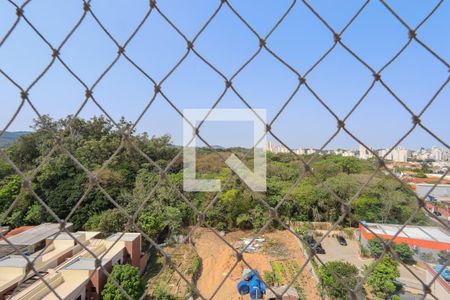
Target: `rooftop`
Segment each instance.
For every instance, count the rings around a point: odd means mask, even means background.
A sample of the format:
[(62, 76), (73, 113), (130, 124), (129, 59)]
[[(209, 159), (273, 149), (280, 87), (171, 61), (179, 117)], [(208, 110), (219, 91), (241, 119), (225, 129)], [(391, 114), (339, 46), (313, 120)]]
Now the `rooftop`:
[[(89, 258), (77, 257), (77, 258), (69, 262), (64, 268), (64, 269), (69, 270), (94, 270), (96, 269), (95, 264), (95, 258)], [(105, 260), (103, 260), (102, 262), (102, 266), (103, 264)]]
[(140, 233), (115, 233), (107, 238), (106, 240), (110, 241), (114, 241), (118, 240), (123, 241), (132, 241), (136, 239), (136, 238), (140, 236)]
[[(59, 224), (55, 223), (44, 223), (25, 231), (18, 234), (14, 235), (7, 240), (14, 245), (26, 246), (33, 245), (53, 236), (60, 231)], [(0, 245), (9, 245), (5, 240), (1, 240)], [(66, 228), (71, 228), (72, 224), (68, 222)]]
[[(408, 225), (400, 232), (399, 237), (438, 242), (445, 243), (450, 243), (450, 233), (446, 232), (439, 227), (429, 226), (424, 226)], [(377, 234), (392, 236), (394, 236), (403, 225), (391, 224), (365, 223), (364, 223), (363, 227), (365, 226), (370, 228), (370, 230)]]
[[(23, 256), (19, 255), (10, 255), (0, 259), (0, 267), (26, 267), (27, 263), (26, 259)], [(33, 260), (33, 257), (30, 257), (30, 260)]]
[(27, 251), (26, 247), (20, 246), (16, 247), (20, 251), (18, 251), (13, 247), (9, 245), (6, 245), (0, 244), (0, 258), (1, 258), (8, 255), (15, 254), (20, 254), (20, 252), (25, 252)]
[[(22, 226), (14, 229), (13, 229), (6, 234), (5, 235), (6, 238), (8, 238), (21, 233), (31, 229), (35, 226)], [(3, 239), (2, 237), (1, 239)]]
[(72, 232), (70, 236), (67, 232), (63, 232), (54, 238), (55, 241), (60, 240), (74, 240), (74, 238), (75, 238), (81, 241), (84, 237), (84, 234), (81, 232)]
[[(416, 186), (427, 186), (432, 187), (436, 184), (430, 183), (417, 183)], [(448, 187), (446, 188), (450, 187), (450, 184), (444, 184), (440, 183), (442, 184), (437, 184), (436, 187)]]

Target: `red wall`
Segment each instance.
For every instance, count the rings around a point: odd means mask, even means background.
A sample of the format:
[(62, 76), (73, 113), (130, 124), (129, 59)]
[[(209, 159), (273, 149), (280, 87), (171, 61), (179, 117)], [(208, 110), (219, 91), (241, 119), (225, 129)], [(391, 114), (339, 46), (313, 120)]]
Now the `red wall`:
[[(394, 243), (400, 243), (404, 242), (411, 246), (415, 246), (421, 248), (431, 249), (436, 250), (450, 250), (450, 243), (441, 242), (424, 240), (415, 239), (403, 237), (397, 237), (394, 239)], [(366, 228), (359, 223), (359, 229), (363, 237), (367, 240), (374, 239), (375, 235), (365, 229)], [(389, 235), (378, 234), (376, 235), (384, 239), (390, 239), (393, 237)]]

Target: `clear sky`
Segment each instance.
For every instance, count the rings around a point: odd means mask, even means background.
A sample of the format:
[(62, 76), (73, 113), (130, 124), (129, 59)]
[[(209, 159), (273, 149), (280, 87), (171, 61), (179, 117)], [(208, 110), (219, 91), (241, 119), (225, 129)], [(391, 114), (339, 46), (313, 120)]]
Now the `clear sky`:
[[(375, 69), (379, 69), (394, 56), (408, 40), (408, 32), (379, 1), (372, 1), (342, 36), (343, 42)], [(338, 45), (332, 53), (306, 77), (310, 86), (342, 119), (370, 85), (373, 78), (369, 70)], [(302, 74), (333, 44), (333, 36), (300, 0), (266, 43), (272, 50)], [(383, 71), (382, 78), (417, 114), (449, 76), (448, 68), (414, 41), (397, 60)], [(258, 49), (259, 41), (225, 5), (195, 43), (194, 48), (229, 78)], [(366, 99), (346, 123), (350, 131), (374, 148), (389, 147), (411, 127), (411, 116), (380, 84), (376, 84)], [(232, 81), (234, 86), (253, 107), (266, 109), (270, 121), (297, 86), (297, 77), (264, 50)], [(126, 53), (158, 83), (186, 52), (186, 43), (155, 10), (126, 49)], [(273, 126), (273, 131), (291, 147), (320, 147), (336, 129), (336, 121), (303, 86)], [(122, 116), (127, 120), (135, 121), (153, 94), (153, 84), (122, 57), (94, 90), (95, 97), (116, 121)], [(178, 108), (210, 108), (224, 90), (224, 80), (191, 52), (184, 61), (162, 85), (162, 89)], [(89, 87), (115, 58), (118, 49), (89, 14), (61, 51), (61, 57)], [(0, 68), (23, 87), (27, 87), (51, 60), (51, 51), (23, 20), (0, 49)], [(58, 118), (75, 113), (84, 99), (84, 87), (57, 61), (31, 90), (29, 96), (40, 112)], [(58, 46), (82, 14), (82, 0), (34, 0), (25, 7), (25, 14), (35, 26), (54, 46)], [(92, 9), (120, 44), (128, 38), (146, 13), (149, 0), (132, 1), (92, 0)], [(190, 40), (218, 7), (220, 0), (159, 0), (158, 7)], [(180, 116), (159, 95), (137, 126), (139, 132), (146, 131), (151, 135), (170, 134), (177, 144), (182, 141), (182, 122)], [(265, 36), (290, 5), (291, 1), (233, 1), (229, 1), (261, 36)], [(450, 59), (450, 3), (446, 0), (437, 11), (418, 31), (418, 37), (449, 63)], [(424, 124), (448, 143), (450, 139), (450, 95), (448, 84), (422, 118)], [(359, 1), (308, 1), (329, 23), (336, 31), (340, 31), (363, 3)], [(249, 124), (221, 124), (205, 124), (204, 132), (212, 144), (245, 145), (251, 132)], [(388, 2), (411, 27), (416, 27), (439, 1), (399, 0)], [(3, 128), (20, 102), (19, 91), (0, 74), (0, 127)], [(442, 146), (419, 127), (402, 145), (410, 148)], [(0, 0), (0, 38), (5, 34), (16, 18), (15, 9), (7, 0)], [(37, 116), (26, 105), (8, 131), (28, 130), (32, 119)], [(229, 89), (218, 108), (244, 108), (242, 101)], [(356, 148), (357, 144), (343, 132), (330, 144), (329, 148)], [(91, 101), (79, 115), (88, 118), (102, 113)]]

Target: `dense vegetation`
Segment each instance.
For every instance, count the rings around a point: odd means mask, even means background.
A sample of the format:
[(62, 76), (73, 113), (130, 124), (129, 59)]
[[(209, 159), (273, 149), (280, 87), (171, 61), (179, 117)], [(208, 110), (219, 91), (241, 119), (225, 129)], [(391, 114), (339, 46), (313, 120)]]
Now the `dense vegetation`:
[[(117, 286), (117, 283), (122, 288), (131, 299), (140, 299), (145, 290), (145, 284), (141, 276), (140, 277), (139, 269), (133, 266), (126, 264), (122, 265), (114, 265), (112, 270), (111, 275), (108, 279), (101, 293), (103, 300), (127, 300), (127, 297), (123, 293)], [(114, 279), (116, 284), (112, 283)]]
[[(399, 267), (399, 263), (391, 258), (388, 254), (381, 259), (381, 260), (376, 266), (371, 273), (368, 280), (368, 284), (375, 296), (381, 299), (399, 299), (399, 296), (394, 294), (401, 288), (396, 280), (400, 275)], [(367, 266), (365, 270), (370, 270), (375, 262), (373, 262)]]
[[(402, 243), (394, 244), (393, 247), (394, 252), (398, 255), (398, 257), (402, 262), (407, 263), (413, 263), (414, 261), (414, 257), (413, 259), (414, 254), (413, 250), (409, 247), (409, 245), (403, 242)], [(368, 249), (370, 253), (370, 255), (376, 258), (380, 257), (384, 251), (383, 241), (379, 238), (374, 238), (374, 239), (368, 241)]]
[(0, 137), (0, 148), (4, 148), (8, 146), (14, 142), (17, 139), (22, 136), (31, 133), (26, 131), (22, 131), (10, 132), (6, 131), (2, 133)]
[[(24, 174), (31, 177), (32, 190), (61, 218), (69, 216), (74, 228), (95, 229), (108, 233), (123, 230), (127, 223), (127, 218), (105, 195), (104, 190), (131, 215), (142, 208), (136, 216), (137, 224), (150, 236), (155, 237), (180, 232), (184, 227), (197, 223), (197, 217), (192, 208), (180, 196), (176, 189), (182, 190), (182, 158), (178, 156), (168, 169), (168, 177), (161, 181), (158, 169), (127, 142), (123, 141), (121, 133), (108, 121), (102, 118), (87, 120), (68, 118), (57, 121), (46, 119), (35, 124), (34, 132), (21, 137), (5, 150), (10, 158)], [(260, 227), (270, 219), (267, 209), (257, 198), (262, 196), (272, 207), (284, 200), (279, 210), (279, 216), (284, 221), (336, 221), (342, 213), (341, 206), (331, 193), (336, 194), (348, 202), (373, 172), (372, 162), (349, 157), (333, 156), (321, 156), (311, 165), (316, 177), (307, 174), (295, 188), (285, 197), (290, 188), (303, 172), (303, 164), (297, 157), (288, 154), (276, 155), (268, 153), (267, 193), (255, 195), (247, 189), (238, 177), (233, 177), (212, 207), (207, 210), (205, 221), (221, 230), (237, 228), (251, 229)], [(415, 202), (411, 194), (393, 179), (380, 172), (352, 203), (352, 215), (345, 219), (345, 225), (356, 226), (360, 220), (395, 223), (404, 222), (414, 210)], [(0, 162), (0, 222), (13, 227), (55, 220), (39, 203), (26, 187), (22, 188), (22, 179), (3, 158)], [(168, 136), (150, 137), (146, 134), (134, 134), (128, 140), (140, 148), (144, 154), (163, 168), (167, 166), (181, 149), (172, 144)], [(243, 158), (247, 149), (199, 149), (197, 156), (197, 177), (226, 179), (231, 173), (218, 154), (226, 157), (232, 152)], [(214, 198), (215, 193), (191, 193), (183, 193), (199, 211), (205, 210)], [(102, 189), (97, 186), (74, 160), (75, 159), (94, 174)], [(55, 143), (59, 143), (62, 147), (46, 158)], [(125, 146), (116, 156), (109, 160), (121, 143)], [(48, 128), (60, 136), (57, 141)], [(415, 222), (423, 222), (423, 215), (419, 215)], [(77, 209), (71, 212), (80, 199), (82, 200)], [(328, 190), (321, 182), (325, 182), (333, 191)], [(7, 211), (15, 200), (15, 206), (11, 211)], [(126, 129), (127, 124), (122, 121), (121, 126)], [(74, 155), (72, 159), (63, 149)], [(250, 166), (252, 162), (250, 156), (247, 160)]]
[[(325, 289), (328, 295), (333, 299), (349, 299), (349, 290), (355, 287), (358, 281), (359, 271), (357, 267), (347, 262), (339, 261), (330, 261), (319, 267), (319, 275), (320, 281), (322, 285)], [(339, 280), (336, 279), (335, 276), (339, 276)]]

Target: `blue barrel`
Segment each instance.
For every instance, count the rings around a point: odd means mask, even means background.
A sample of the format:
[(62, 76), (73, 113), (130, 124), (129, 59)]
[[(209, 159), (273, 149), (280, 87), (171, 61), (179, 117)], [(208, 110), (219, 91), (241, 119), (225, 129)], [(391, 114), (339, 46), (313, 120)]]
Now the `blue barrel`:
[(249, 293), (249, 286), (247, 281), (243, 280), (239, 282), (237, 287), (238, 289), (238, 291), (240, 295), (245, 295)]
[[(263, 295), (265, 292), (265, 287), (262, 283), (258, 276), (254, 276), (248, 283), (250, 292), (250, 295), (251, 299), (263, 299)], [(263, 289), (261, 285), (261, 283), (263, 285)], [(264, 287), (264, 292), (263, 290)]]

